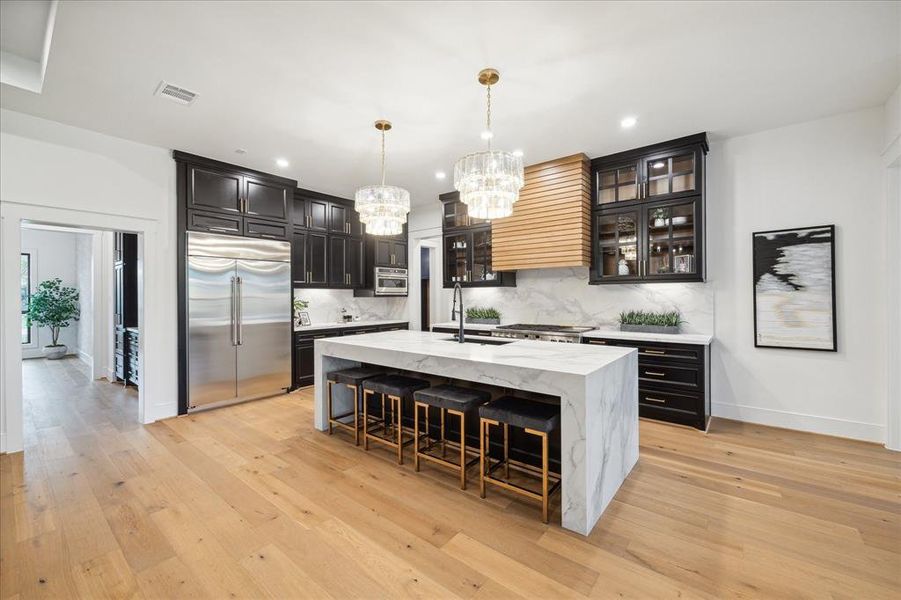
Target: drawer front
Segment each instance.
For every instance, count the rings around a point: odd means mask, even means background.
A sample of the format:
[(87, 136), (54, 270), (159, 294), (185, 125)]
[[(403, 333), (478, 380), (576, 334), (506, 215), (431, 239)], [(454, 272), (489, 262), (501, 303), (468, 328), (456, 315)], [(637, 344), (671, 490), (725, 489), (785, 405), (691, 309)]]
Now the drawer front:
[(379, 328), (371, 327), (373, 328), (359, 329), (342, 330), (342, 335), (346, 336), (353, 335), (357, 335), (371, 333), (379, 331)]
[(387, 331), (408, 330), (408, 324), (403, 324), (401, 325), (392, 325), (380, 327), (377, 331)]
[(317, 339), (329, 337), (336, 337), (340, 335), (340, 331), (333, 331), (335, 332), (305, 333), (295, 333), (294, 337), (295, 345), (309, 343), (314, 340)]
[(645, 359), (649, 360), (662, 361), (675, 360), (682, 361), (701, 362), (703, 358), (703, 346), (673, 345), (640, 345), (636, 344), (639, 354), (639, 361)]
[(243, 231), (242, 218), (237, 216), (232, 216), (188, 210), (187, 228), (193, 230), (237, 235), (241, 235)]
[(676, 385), (697, 388), (702, 385), (701, 377), (701, 373), (699, 369), (691, 366), (677, 366), (662, 364), (650, 364), (639, 362), (639, 380), (673, 384)]
[(697, 413), (703, 405), (703, 401), (701, 397), (697, 395), (688, 393), (683, 394), (675, 392), (643, 388), (639, 388), (639, 404), (653, 407), (688, 411), (693, 413)]
[(120, 379), (126, 379), (125, 361), (123, 356), (117, 354), (114, 356), (115, 362), (115, 376)]
[(117, 331), (114, 335), (114, 349), (116, 353), (121, 354), (124, 352), (125, 346), (125, 334), (121, 331)]
[(244, 235), (248, 237), (256, 237), (270, 239), (286, 240), (289, 235), (287, 224), (282, 224), (259, 220), (249, 219), (245, 219), (244, 226)]
[(639, 416), (645, 418), (684, 425), (690, 426), (702, 430), (706, 429), (706, 418), (703, 413), (648, 405), (649, 404), (639, 404)]

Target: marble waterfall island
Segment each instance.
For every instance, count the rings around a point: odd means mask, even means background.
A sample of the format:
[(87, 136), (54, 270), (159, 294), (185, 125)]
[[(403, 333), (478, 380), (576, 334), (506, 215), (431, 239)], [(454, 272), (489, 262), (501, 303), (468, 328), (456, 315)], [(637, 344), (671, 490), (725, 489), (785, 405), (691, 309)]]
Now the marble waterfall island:
[[(522, 340), (500, 345), (454, 342), (447, 334), (403, 330), (315, 340), (315, 427), (323, 431), (327, 429), (325, 389), (327, 374), (331, 371), (367, 363), (427, 374), (556, 396), (560, 398), (561, 424), (562, 526), (585, 535), (589, 533), (638, 460), (638, 362), (636, 349)], [(353, 393), (344, 386), (334, 386), (335, 413), (351, 411)]]

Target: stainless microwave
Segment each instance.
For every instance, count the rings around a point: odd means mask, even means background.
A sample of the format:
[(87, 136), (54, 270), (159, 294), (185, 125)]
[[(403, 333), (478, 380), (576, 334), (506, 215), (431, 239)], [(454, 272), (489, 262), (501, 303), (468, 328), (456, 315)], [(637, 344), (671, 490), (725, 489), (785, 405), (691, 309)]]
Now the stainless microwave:
[(375, 267), (375, 281), (374, 294), (378, 296), (390, 296), (395, 295), (402, 296), (406, 296), (408, 292), (408, 269), (388, 267)]

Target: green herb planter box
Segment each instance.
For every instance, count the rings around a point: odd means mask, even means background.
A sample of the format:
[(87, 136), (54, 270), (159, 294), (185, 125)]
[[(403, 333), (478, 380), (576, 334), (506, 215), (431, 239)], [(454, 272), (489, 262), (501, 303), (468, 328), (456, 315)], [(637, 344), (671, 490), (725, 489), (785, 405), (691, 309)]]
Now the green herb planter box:
[(638, 332), (664, 334), (676, 334), (680, 333), (680, 327), (678, 326), (639, 325), (625, 324), (620, 324), (620, 330), (626, 332)]
[(500, 325), (500, 318), (471, 318), (467, 317), (465, 320), (466, 323), (473, 324)]

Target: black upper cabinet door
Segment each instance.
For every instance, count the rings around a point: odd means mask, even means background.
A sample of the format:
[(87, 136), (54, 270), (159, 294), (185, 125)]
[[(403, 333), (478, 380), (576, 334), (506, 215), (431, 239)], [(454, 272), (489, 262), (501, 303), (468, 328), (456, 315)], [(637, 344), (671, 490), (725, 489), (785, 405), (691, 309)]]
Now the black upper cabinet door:
[(308, 215), (307, 227), (312, 230), (323, 231), (327, 231), (328, 227), (329, 207), (329, 201), (310, 198), (306, 200), (307, 215)]
[(350, 276), (349, 281), (350, 286), (356, 288), (363, 286), (365, 282), (364, 248), (362, 239), (349, 239), (347, 243), (348, 259), (348, 268)]
[(376, 238), (375, 243), (375, 249), (374, 264), (377, 266), (393, 266), (391, 261), (393, 242), (387, 239)]
[(280, 220), (284, 221), (288, 219), (289, 213), (289, 194), (290, 190), (279, 184), (249, 177), (245, 177), (245, 213), (249, 215)]
[(394, 266), (406, 268), (407, 266), (407, 244), (400, 242), (392, 242), (392, 258)]
[(349, 208), (347, 213), (348, 225), (348, 229), (352, 238), (362, 238), (364, 234), (364, 226), (360, 220), (359, 213), (354, 210)]
[(308, 267), (307, 262), (307, 233), (302, 231), (294, 231), (292, 238), (291, 254), (292, 266), (292, 279), (295, 284), (305, 284), (307, 276)]
[(301, 227), (306, 228), (308, 224), (307, 217), (308, 213), (306, 200), (303, 197), (295, 196), (293, 200), (292, 221), (295, 227)]
[(188, 165), (188, 175), (187, 208), (193, 208), (235, 213), (241, 213), (243, 179), (241, 175), (207, 167)]
[(347, 238), (338, 236), (331, 236), (329, 239), (328, 259), (329, 269), (329, 275), (328, 279), (329, 287), (347, 287), (351, 285), (349, 279), (350, 275), (347, 263), (347, 244), (349, 240)]
[(329, 203), (329, 211), (328, 228), (331, 233), (349, 234), (348, 225), (349, 227), (348, 215), (349, 209), (344, 205), (336, 203)]
[(327, 247), (328, 237), (323, 234), (311, 232), (307, 234), (307, 275), (306, 282), (309, 287), (326, 287), (328, 283)]

